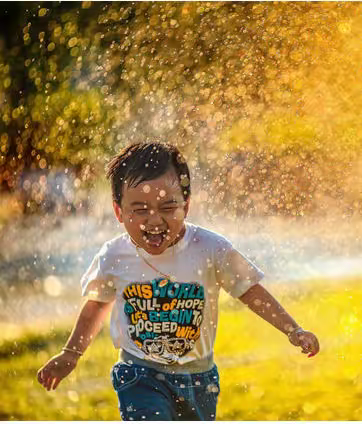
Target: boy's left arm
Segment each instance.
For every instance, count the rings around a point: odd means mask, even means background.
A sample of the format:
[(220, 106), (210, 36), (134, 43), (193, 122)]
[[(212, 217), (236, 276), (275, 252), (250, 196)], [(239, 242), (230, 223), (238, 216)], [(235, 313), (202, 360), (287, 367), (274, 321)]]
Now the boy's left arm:
[(239, 297), (239, 300), (245, 304), (254, 312), (262, 318), (287, 335), (289, 340), (293, 345), (302, 347), (302, 353), (306, 353), (310, 352), (309, 357), (316, 355), (319, 351), (319, 343), (317, 337), (311, 332), (303, 330), (283, 308), (273, 296), (261, 285), (257, 283), (250, 287), (244, 294)]

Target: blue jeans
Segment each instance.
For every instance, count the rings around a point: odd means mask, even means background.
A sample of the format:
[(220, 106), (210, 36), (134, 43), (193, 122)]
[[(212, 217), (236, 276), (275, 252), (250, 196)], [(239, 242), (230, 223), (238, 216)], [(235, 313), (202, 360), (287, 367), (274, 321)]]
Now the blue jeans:
[(125, 362), (118, 362), (111, 368), (111, 377), (113, 386), (118, 395), (121, 418), (126, 421), (131, 420), (140, 421), (144, 420), (153, 421), (215, 421), (216, 407), (220, 390), (218, 369), (216, 365), (210, 370), (205, 372), (188, 374), (174, 374), (161, 372), (155, 369), (135, 364), (129, 364)]

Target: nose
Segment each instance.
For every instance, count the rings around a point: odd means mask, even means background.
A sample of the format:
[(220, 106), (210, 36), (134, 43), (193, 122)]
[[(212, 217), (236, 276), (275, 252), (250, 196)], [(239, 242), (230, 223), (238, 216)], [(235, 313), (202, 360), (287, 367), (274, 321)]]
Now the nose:
[(151, 209), (148, 215), (148, 225), (153, 227), (159, 225), (163, 225), (164, 221), (161, 215), (158, 210), (152, 209)]

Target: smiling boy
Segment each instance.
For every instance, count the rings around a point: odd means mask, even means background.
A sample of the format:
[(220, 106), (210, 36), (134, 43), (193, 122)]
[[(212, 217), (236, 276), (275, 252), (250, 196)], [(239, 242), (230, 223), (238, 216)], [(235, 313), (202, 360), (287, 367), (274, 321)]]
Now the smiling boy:
[(287, 335), (292, 344), (303, 348), (302, 353), (316, 354), (319, 349), (318, 339), (311, 333), (303, 330), (260, 283), (264, 273), (221, 235), (186, 221), (190, 203), (190, 176), (187, 163), (177, 148), (165, 143), (135, 143), (122, 150), (109, 164), (107, 176), (111, 180), (114, 211), (118, 221), (124, 224), (126, 232), (104, 244), (81, 279), (82, 295), (87, 297), (72, 333), (61, 353), (53, 358), (38, 371), (38, 380), (48, 390), (56, 388), (60, 381), (74, 369), (79, 358), (97, 334), (108, 313), (112, 309), (110, 331), (114, 346), (119, 350), (119, 361), (112, 367), (111, 376), (113, 386), (118, 396), (122, 420), (215, 420), (218, 395), (220, 390), (218, 370), (214, 362), (213, 353), (218, 317), (218, 299), (220, 288), (224, 288), (232, 296), (239, 299), (257, 314)]

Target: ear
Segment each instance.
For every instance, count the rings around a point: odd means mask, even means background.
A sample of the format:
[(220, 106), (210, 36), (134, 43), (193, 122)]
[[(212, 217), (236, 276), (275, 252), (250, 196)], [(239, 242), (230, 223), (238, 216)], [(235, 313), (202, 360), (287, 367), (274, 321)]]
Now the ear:
[(184, 207), (185, 219), (187, 216), (189, 211), (190, 201), (191, 196), (190, 195), (184, 205)]
[(113, 209), (117, 219), (120, 223), (123, 223), (122, 209), (121, 208), (114, 200), (113, 202)]

